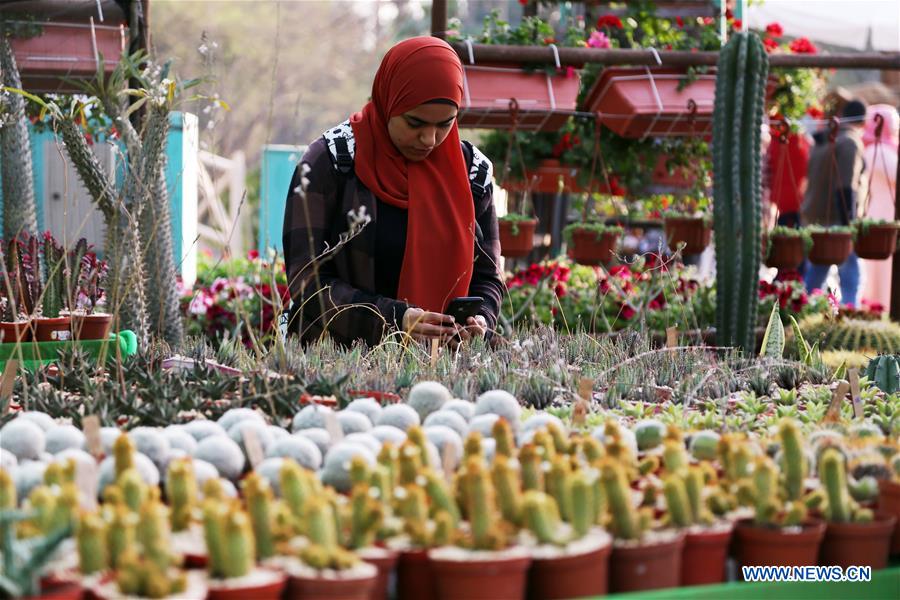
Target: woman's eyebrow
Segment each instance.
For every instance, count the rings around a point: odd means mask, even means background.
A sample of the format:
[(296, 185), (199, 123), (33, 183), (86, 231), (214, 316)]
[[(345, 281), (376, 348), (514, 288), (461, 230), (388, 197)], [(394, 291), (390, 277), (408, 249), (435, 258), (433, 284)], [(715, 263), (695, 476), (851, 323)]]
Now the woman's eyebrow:
[(414, 124), (420, 124), (424, 125), (427, 124), (438, 125), (451, 122), (458, 116), (456, 114), (446, 119), (441, 121), (430, 123), (427, 121), (412, 115), (404, 115), (407, 119), (414, 122)]

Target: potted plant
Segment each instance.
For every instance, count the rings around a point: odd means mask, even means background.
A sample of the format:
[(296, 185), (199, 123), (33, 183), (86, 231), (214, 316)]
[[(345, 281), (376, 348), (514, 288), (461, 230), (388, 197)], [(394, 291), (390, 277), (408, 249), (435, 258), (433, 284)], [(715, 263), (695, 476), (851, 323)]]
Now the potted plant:
[(859, 257), (868, 260), (884, 260), (889, 258), (893, 255), (897, 248), (898, 231), (900, 231), (900, 221), (889, 221), (868, 218), (859, 220), (854, 223), (855, 232), (854, 249)]
[(29, 340), (32, 334), (31, 316), (35, 309), (35, 300), (40, 294), (40, 280), (33, 277), (29, 261), (31, 256), (37, 256), (38, 246), (36, 238), (23, 233), (20, 237), (9, 241), (5, 248), (4, 263), (4, 271), (2, 275), (2, 303), (3, 315), (0, 323), (1, 341), (8, 343), (16, 343)]
[(878, 510), (885, 513), (894, 515), (897, 520), (892, 537), (890, 550), (892, 554), (896, 554), (900, 553), (900, 453), (896, 453), (890, 460), (891, 470), (891, 477), (879, 480)]
[(711, 217), (707, 214), (708, 200), (705, 194), (695, 198), (683, 198), (678, 200), (675, 205), (663, 214), (664, 230), (670, 251), (677, 251), (680, 247), (682, 253), (686, 255), (700, 254), (710, 243), (712, 234)]
[(106, 339), (109, 335), (112, 323), (112, 315), (98, 310), (98, 306), (105, 298), (105, 292), (104, 287), (108, 271), (108, 265), (106, 261), (100, 260), (94, 252), (89, 251), (85, 245), (82, 251), (81, 239), (70, 257), (70, 263), (77, 274), (70, 280), (76, 292), (74, 300), (71, 305), (75, 307), (71, 314), (73, 331), (75, 339), (83, 340)]
[(807, 228), (809, 232), (813, 242), (808, 255), (808, 259), (811, 263), (822, 265), (841, 264), (846, 261), (853, 249), (853, 228), (846, 226), (835, 226), (827, 227), (816, 225), (812, 225)]
[(8, 486), (10, 490), (3, 490), (3, 497), (12, 499), (11, 505), (2, 504), (0, 514), (0, 544), (3, 560), (3, 577), (0, 577), (0, 591), (12, 598), (67, 600), (79, 600), (85, 591), (77, 581), (50, 581), (41, 575), (63, 543), (71, 534), (71, 526), (57, 529), (49, 533), (19, 539), (16, 533), (17, 524), (36, 517), (31, 511), (15, 510), (15, 490), (10, 477), (5, 477), (7, 472), (0, 470), (0, 478), (4, 487)]
[(581, 264), (596, 266), (607, 263), (613, 260), (617, 243), (623, 231), (622, 227), (601, 222), (586, 220), (580, 223), (569, 224), (563, 231), (564, 236), (569, 246), (568, 254), (575, 261)]
[(809, 232), (804, 228), (799, 229), (783, 226), (777, 226), (764, 235), (763, 248), (764, 263), (769, 267), (781, 270), (789, 270), (796, 269), (802, 264), (805, 257), (812, 247), (813, 241)]
[(841, 451), (830, 446), (822, 452), (818, 462), (818, 475), (827, 497), (823, 513), (827, 524), (821, 551), (821, 563), (825, 565), (836, 565), (846, 568), (852, 565), (862, 565), (877, 569), (883, 568), (887, 565), (892, 533), (896, 522), (895, 515), (884, 513), (873, 513), (872, 509), (862, 508), (851, 497), (847, 482), (845, 459)]
[[(534, 235), (538, 220), (525, 214), (515, 212), (506, 214), (498, 219), (501, 250), (501, 254), (508, 258), (520, 258), (528, 256), (534, 247)], [(524, 195), (528, 197), (528, 191)]]
[(735, 528), (736, 542), (736, 557), (741, 565), (801, 566), (817, 564), (819, 548), (825, 531), (825, 525), (820, 520), (809, 517), (806, 505), (803, 500), (804, 484), (808, 468), (808, 460), (804, 453), (803, 438), (797, 423), (785, 418), (778, 426), (778, 436), (781, 447), (781, 471), (772, 460), (764, 455), (756, 457), (752, 473), (738, 484), (738, 495), (751, 500), (754, 508), (754, 518), (738, 520)]
[(31, 277), (42, 280), (41, 298), (41, 309), (34, 321), (34, 337), (37, 342), (64, 341), (71, 339), (71, 318), (64, 313), (66, 302), (66, 252), (49, 231), (44, 233), (41, 245), (43, 261), (43, 270), (36, 255), (30, 262), (32, 269)]

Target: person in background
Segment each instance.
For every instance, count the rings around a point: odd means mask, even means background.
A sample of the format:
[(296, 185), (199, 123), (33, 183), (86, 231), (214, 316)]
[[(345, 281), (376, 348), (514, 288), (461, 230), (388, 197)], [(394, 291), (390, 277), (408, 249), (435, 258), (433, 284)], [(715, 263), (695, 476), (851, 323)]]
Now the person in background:
[[(848, 226), (856, 217), (856, 210), (864, 166), (862, 134), (867, 106), (860, 100), (851, 100), (842, 109), (837, 137), (833, 143), (826, 136), (817, 138), (817, 142), (810, 154), (807, 172), (808, 185), (801, 208), (801, 221), (803, 225)], [(859, 260), (854, 251), (844, 263), (838, 266), (842, 303), (856, 306), (859, 302), (860, 276)], [(807, 290), (823, 289), (831, 266), (807, 264), (804, 277)]]
[[(867, 218), (889, 221), (895, 220), (895, 197), (898, 156), (898, 143), (900, 136), (900, 117), (896, 108), (886, 104), (877, 104), (869, 107), (867, 112), (863, 140), (865, 146), (864, 157), (867, 168), (867, 203), (863, 202)], [(871, 305), (889, 306), (891, 294), (892, 264), (890, 260), (875, 261), (863, 260), (864, 285), (862, 293), (862, 301)], [(876, 137), (875, 115), (881, 115), (884, 123), (880, 135)]]
[(768, 153), (768, 168), (770, 179), (770, 201), (778, 210), (777, 224), (798, 229), (800, 222), (800, 207), (807, 185), (807, 169), (809, 157), (810, 143), (802, 131), (785, 131), (773, 130)]

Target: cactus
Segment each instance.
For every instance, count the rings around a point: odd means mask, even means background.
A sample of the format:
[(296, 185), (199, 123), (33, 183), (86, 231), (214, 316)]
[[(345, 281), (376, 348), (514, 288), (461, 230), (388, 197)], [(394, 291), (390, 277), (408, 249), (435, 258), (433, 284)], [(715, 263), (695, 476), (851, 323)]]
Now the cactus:
[(135, 468), (131, 468), (124, 471), (118, 478), (117, 487), (121, 490), (123, 499), (125, 503), (131, 511), (135, 512), (139, 511), (141, 506), (145, 501), (149, 494), (149, 489)]
[(56, 241), (48, 230), (42, 237), (42, 252), (44, 263), (44, 279), (42, 299), (42, 316), (48, 318), (57, 318), (64, 307), (67, 300), (65, 263), (66, 257), (64, 249)]
[(900, 391), (900, 355), (881, 355), (870, 360), (866, 369), (866, 377), (881, 390), (888, 394), (893, 394)]
[(895, 353), (900, 347), (900, 324), (887, 320), (873, 320), (845, 317), (834, 319), (821, 315), (812, 315), (800, 321), (799, 326), (806, 338), (819, 345), (822, 350), (837, 350), (860, 351), (871, 354), (880, 353)]
[(271, 518), (272, 514), (273, 493), (271, 487), (265, 479), (255, 472), (251, 472), (242, 482), (242, 489), (250, 519), (255, 539), (256, 557), (261, 560), (273, 556), (275, 552)]
[(676, 473), (687, 466), (687, 454), (682, 443), (679, 441), (668, 440), (664, 443), (663, 462), (666, 470), (670, 473)]
[(567, 457), (561, 456), (557, 456), (552, 460), (549, 474), (546, 481), (547, 493), (553, 497), (557, 504), (562, 518), (567, 521), (570, 521), (572, 517), (572, 502), (570, 484), (572, 471), (571, 464)]
[(784, 418), (779, 425), (778, 432), (782, 447), (783, 455), (781, 467), (783, 471), (784, 483), (787, 499), (792, 501), (799, 500), (802, 496), (804, 483), (807, 473), (808, 464), (804, 453), (802, 436), (798, 423)]
[(438, 513), (445, 513), (450, 518), (452, 526), (456, 527), (461, 517), (459, 508), (445, 482), (437, 473), (430, 469), (425, 472), (425, 490), (431, 502), (431, 514), (434, 519)]
[(105, 540), (106, 534), (106, 524), (98, 513), (88, 513), (80, 518), (76, 530), (76, 543), (79, 561), (79, 569), (82, 575), (89, 575), (105, 570), (109, 564), (109, 557)]
[[(521, 524), (522, 516), (522, 503), (521, 484), (518, 471), (506, 455), (498, 454), (495, 458), (491, 474), (494, 487), (497, 491), (498, 501), (502, 516), (507, 521), (515, 525)], [(500, 423), (505, 421), (497, 421)]]
[(825, 509), (825, 516), (828, 521), (840, 523), (849, 522), (868, 522), (872, 520), (873, 516), (871, 509), (862, 509), (850, 496), (847, 479), (844, 458), (838, 450), (833, 448), (828, 448), (823, 453), (819, 461), (818, 475), (827, 496), (827, 503)]
[(495, 457), (503, 457), (512, 458), (516, 456), (516, 445), (512, 430), (508, 422), (504, 418), (499, 418), (494, 423), (492, 427), (492, 437), (496, 442)]
[(321, 492), (321, 485), (313, 473), (302, 468), (294, 460), (285, 460), (282, 464), (279, 476), (281, 493), (285, 503), (298, 522), (302, 519), (302, 510), (307, 499)]
[(464, 499), (471, 528), (469, 544), (475, 550), (498, 550), (506, 547), (506, 536), (499, 524), (496, 504), (495, 491), (492, 485), (488, 471), (483, 462), (477, 459), (469, 459), (466, 464), (462, 479), (465, 495)]
[(680, 528), (688, 527), (694, 523), (693, 515), (691, 513), (689, 498), (684, 480), (678, 475), (673, 474), (666, 477), (664, 482), (663, 491), (666, 501), (669, 518), (672, 524)]
[(545, 491), (544, 483), (543, 459), (537, 446), (533, 443), (527, 443), (521, 449), (519, 457), (521, 468), (523, 490)]
[(771, 460), (767, 458), (761, 458), (757, 461), (752, 478), (755, 507), (755, 524), (760, 525), (774, 524), (776, 519), (779, 507), (777, 498), (778, 488), (778, 477), (777, 470)]
[(133, 442), (129, 436), (125, 434), (120, 434), (113, 445), (113, 450), (115, 469), (115, 481), (119, 479), (124, 471), (135, 467), (134, 460), (135, 447)]
[(192, 461), (186, 459), (175, 459), (169, 464), (166, 476), (166, 491), (171, 509), (171, 522), (172, 530), (178, 532), (189, 528), (193, 517), (193, 512), (197, 504), (198, 491)]
[(526, 492), (523, 497), (522, 506), (524, 525), (537, 539), (541, 543), (559, 545), (565, 543), (565, 539), (560, 536), (559, 532), (561, 521), (556, 504), (552, 497), (540, 491), (531, 490)]
[(215, 577), (228, 579), (246, 576), (254, 567), (255, 541), (249, 516), (234, 504), (229, 510), (214, 500), (204, 506), (204, 526), (206, 543), (209, 552), (211, 574)]
[(136, 532), (138, 541), (142, 549), (143, 557), (158, 568), (162, 573), (166, 573), (170, 566), (174, 565), (175, 559), (171, 552), (171, 547), (169, 521), (169, 511), (167, 507), (157, 500), (150, 499), (142, 506), (139, 515)]
[(138, 517), (123, 505), (111, 506), (108, 526), (106, 532), (106, 543), (108, 551), (109, 566), (114, 569), (117, 567), (118, 558), (124, 554), (128, 549), (133, 547), (137, 540), (137, 525)]
[(186, 589), (186, 575), (178, 570), (173, 573), (163, 569), (145, 558), (139, 557), (134, 550), (128, 550), (119, 559), (119, 567), (116, 572), (116, 582), (121, 593), (125, 596), (156, 599), (175, 597)]
[(758, 37), (751, 33), (736, 33), (722, 49), (718, 60), (713, 131), (714, 194), (714, 227), (718, 267), (716, 271), (717, 285), (716, 320), (717, 342), (719, 346), (736, 346), (750, 353), (754, 347), (754, 329), (757, 317), (758, 275), (761, 256), (761, 193), (760, 140), (761, 123), (764, 110), (764, 92), (768, 69), (768, 57)]
[(596, 505), (594, 497), (594, 489), (592, 483), (582, 471), (577, 471), (572, 474), (568, 485), (571, 508), (571, 516), (569, 520), (572, 526), (575, 536), (579, 538), (586, 536), (596, 520)]
[(571, 452), (572, 447), (572, 443), (567, 437), (565, 431), (557, 423), (551, 422), (547, 424), (546, 429), (550, 436), (553, 442), (555, 451), (561, 454), (567, 454)]
[(639, 539), (650, 523), (647, 513), (638, 511), (631, 502), (631, 491), (625, 473), (624, 467), (614, 460), (606, 459), (601, 466), (601, 479), (608, 502), (611, 515), (611, 530), (617, 538), (634, 540)]
[(320, 495), (309, 499), (304, 510), (305, 520), (307, 527), (307, 536), (311, 544), (302, 550), (300, 556), (303, 561), (310, 566), (317, 569), (346, 569), (351, 567), (359, 560), (351, 553), (339, 547), (335, 516), (332, 505)]
[[(17, 507), (17, 497), (15, 483), (9, 472), (4, 469), (0, 468), (0, 512), (10, 512)], [(11, 522), (0, 526), (0, 541), (5, 535), (4, 529), (7, 527), (13, 528), (13, 537), (15, 537), (15, 522)]]
[(371, 546), (375, 540), (375, 536), (383, 521), (385, 512), (381, 503), (369, 494), (369, 486), (365, 484), (357, 484), (351, 492), (351, 501), (350, 536), (347, 546), (352, 549), (357, 549)]

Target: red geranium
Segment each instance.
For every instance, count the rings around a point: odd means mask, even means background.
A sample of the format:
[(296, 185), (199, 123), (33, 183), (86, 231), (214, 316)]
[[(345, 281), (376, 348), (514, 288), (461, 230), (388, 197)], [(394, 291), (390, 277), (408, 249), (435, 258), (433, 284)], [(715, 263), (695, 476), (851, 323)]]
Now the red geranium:
[(766, 30), (767, 35), (776, 38), (780, 38), (783, 34), (783, 28), (778, 22), (774, 22), (767, 25)]
[(735, 19), (733, 23), (733, 29), (737, 31), (740, 31), (742, 27), (742, 20), (739, 19)]
[(625, 320), (631, 320), (635, 316), (636, 312), (634, 309), (627, 305), (622, 305), (619, 315)]
[(684, 27), (684, 22), (682, 17), (680, 16), (676, 16), (676, 23), (679, 28), (680, 28)]
[(612, 15), (604, 15), (599, 17), (596, 25), (598, 29), (608, 28), (615, 29), (622, 29), (623, 25), (621, 20), (618, 16)]
[(247, 256), (248, 260), (255, 260), (259, 258), (259, 254), (258, 250), (254, 249), (252, 249), (248, 251)]
[(818, 107), (812, 106), (807, 109), (806, 114), (815, 119), (823, 119), (825, 115), (823, 111)]
[(790, 45), (790, 50), (795, 53), (802, 54), (816, 54), (818, 51), (817, 47), (806, 37), (801, 37), (792, 41)]
[(776, 50), (779, 46), (778, 42), (774, 39), (768, 37), (763, 40), (763, 44), (767, 52), (771, 53)]

